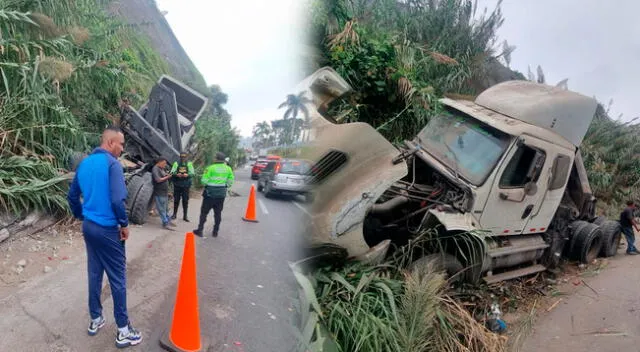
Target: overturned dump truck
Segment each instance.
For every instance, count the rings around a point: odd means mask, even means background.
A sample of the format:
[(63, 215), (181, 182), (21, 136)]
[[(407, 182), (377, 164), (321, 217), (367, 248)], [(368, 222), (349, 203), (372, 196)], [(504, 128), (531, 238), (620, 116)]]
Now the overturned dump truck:
[(315, 106), (311, 111), (313, 149), (311, 176), (315, 198), (312, 207), (311, 245), (315, 256), (345, 257), (368, 262), (379, 261), (419, 236), (429, 237), (414, 254), (413, 265), (431, 262), (462, 281), (491, 283), (532, 274), (556, 267), (562, 257), (586, 263), (598, 256), (615, 256), (621, 237), (620, 223), (595, 216), (595, 203), (579, 148), (596, 112), (597, 101), (577, 93), (526, 81), (508, 81), (487, 89), (472, 101), (441, 99), (445, 111), (431, 119), (415, 138), (396, 148), (371, 126), (361, 122), (337, 124), (326, 113), (329, 103), (351, 91), (350, 87), (332, 68), (322, 68), (301, 82), (296, 91), (305, 91)]
[(195, 124), (207, 106), (208, 99), (204, 96), (170, 76), (163, 75), (154, 86), (151, 91), (148, 101), (138, 110), (129, 105), (124, 105), (121, 110), (120, 126), (125, 134), (125, 147), (122, 161), (125, 171), (125, 178), (128, 192), (127, 209), (131, 223), (144, 224), (152, 206), (153, 185), (150, 171), (156, 158), (161, 156), (167, 159), (170, 164), (178, 160), (181, 152), (192, 152), (196, 146), (192, 141), (195, 131)]

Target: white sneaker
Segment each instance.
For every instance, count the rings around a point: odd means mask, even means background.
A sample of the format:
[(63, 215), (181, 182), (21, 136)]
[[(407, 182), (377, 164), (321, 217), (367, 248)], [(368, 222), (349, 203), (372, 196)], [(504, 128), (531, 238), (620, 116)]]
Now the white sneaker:
[(92, 319), (88, 328), (88, 334), (91, 336), (93, 336), (97, 334), (98, 330), (104, 326), (106, 322), (107, 321), (103, 318), (105, 317), (100, 317), (100, 319), (98, 322), (94, 322)]
[(121, 348), (129, 347), (130, 346), (134, 346), (142, 342), (142, 336), (140, 332), (135, 329), (129, 323), (128, 328), (129, 331), (128, 334), (123, 334), (118, 330), (116, 338), (116, 347)]

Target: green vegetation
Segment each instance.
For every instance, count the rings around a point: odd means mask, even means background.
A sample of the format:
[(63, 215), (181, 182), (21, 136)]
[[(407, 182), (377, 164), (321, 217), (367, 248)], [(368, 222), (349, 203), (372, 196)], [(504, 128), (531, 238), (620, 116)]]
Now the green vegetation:
[(611, 119), (608, 115), (608, 110), (600, 105), (582, 147), (582, 152), (589, 177), (589, 181), (593, 191), (598, 199), (599, 207), (603, 213), (616, 220), (626, 201), (630, 199), (640, 201), (640, 134), (640, 125), (635, 123), (636, 119), (626, 122)]
[[(288, 153), (286, 146), (289, 146), (295, 142), (301, 140), (304, 142), (308, 140), (308, 136), (305, 133), (309, 127), (310, 117), (306, 104), (311, 102), (309, 98), (305, 97), (303, 92), (296, 94), (291, 94), (287, 95), (286, 100), (277, 107), (280, 109), (285, 109), (282, 119), (277, 119), (270, 122), (264, 121), (256, 124), (253, 129), (253, 147), (258, 149), (278, 146), (282, 147), (279, 153)], [(302, 118), (298, 118), (298, 114), (302, 114)]]
[[(166, 63), (153, 49), (135, 25), (125, 25), (104, 10), (111, 1), (107, 0), (0, 0), (0, 195), (0, 212), (21, 213), (36, 209), (59, 215), (69, 214), (64, 195), (67, 186), (65, 174), (77, 152), (87, 152), (97, 145), (99, 134), (103, 128), (119, 121), (119, 105), (125, 102), (137, 107), (145, 101), (152, 86), (161, 74), (170, 73)], [(201, 147), (219, 148), (232, 155), (237, 146), (237, 136), (229, 125), (230, 116), (224, 116), (211, 109), (198, 124)], [(213, 86), (209, 92), (201, 92), (215, 99)], [(206, 86), (203, 80), (194, 85), (196, 89)]]
[(322, 52), (319, 64), (331, 66), (355, 89), (349, 100), (335, 106), (328, 112), (340, 122), (362, 121), (368, 123), (377, 128), (388, 139), (396, 142), (416, 134), (440, 108), (436, 98), (448, 93), (463, 94), (475, 94), (482, 85), (484, 72), (488, 62), (495, 57), (495, 32), (503, 21), (499, 8), (475, 21), (476, 9), (471, 1), (456, 0), (438, 1), (411, 0), (405, 6), (391, 0), (381, 0), (370, 2), (336, 0), (314, 2), (311, 22), (314, 26), (312, 44)]
[[(413, 137), (441, 108), (437, 100), (443, 96), (466, 99), (471, 99), (494, 82), (517, 78), (526, 79), (521, 73), (512, 71), (499, 64), (501, 59), (507, 66), (514, 47), (507, 44), (497, 45), (496, 32), (503, 21), (499, 2), (496, 8), (479, 17), (475, 2), (468, 0), (409, 0), (403, 5), (394, 0), (354, 1), (341, 0), (323, 1), (312, 1), (310, 22), (313, 26), (311, 43), (321, 53), (315, 66), (332, 66), (354, 89), (354, 93), (331, 107), (329, 114), (339, 122), (367, 122), (376, 128), (389, 140), (396, 143)], [(603, 211), (616, 213), (627, 198), (639, 199), (640, 169), (638, 125), (613, 121), (601, 105), (582, 148), (591, 184), (596, 196), (600, 199)], [(539, 66), (537, 81), (545, 79)], [(566, 87), (566, 79), (557, 84)]]
[(194, 157), (194, 161), (201, 166), (206, 166), (211, 164), (215, 159), (215, 154), (220, 151), (234, 161), (240, 156), (237, 148), (239, 143), (240, 137), (239, 132), (230, 126), (231, 116), (227, 110), (222, 106), (226, 104), (228, 99), (227, 95), (216, 85), (212, 85), (209, 89), (209, 94), (207, 94), (210, 100), (209, 106), (197, 122), (196, 127), (196, 136), (195, 140), (198, 144), (198, 148)]
[[(511, 54), (515, 48), (505, 42), (497, 46), (496, 31), (503, 21), (499, 3), (494, 10), (479, 17), (474, 0), (411, 0), (400, 2), (393, 0), (360, 1), (356, 0), (316, 0), (311, 3), (311, 45), (319, 52), (312, 67), (332, 66), (352, 87), (355, 92), (332, 105), (327, 113), (339, 123), (359, 121), (369, 123), (394, 144), (414, 137), (442, 108), (437, 99), (445, 96), (458, 99), (470, 99), (493, 84), (512, 79), (528, 79), (523, 75), (508, 68)], [(428, 269), (420, 272), (407, 271), (403, 264), (393, 261), (381, 266), (363, 268), (351, 263), (341, 269), (323, 268), (305, 275), (294, 268), (301, 290), (300, 350), (322, 351), (497, 351), (506, 349), (506, 343), (487, 331), (452, 300), (439, 275)], [(593, 191), (601, 201), (601, 210), (617, 216), (621, 203), (628, 198), (638, 198), (637, 186), (640, 182), (640, 126), (613, 121), (601, 104), (583, 145), (582, 151)], [(542, 70), (538, 67), (538, 78), (529, 73), (530, 80), (544, 81)], [(567, 88), (567, 79), (556, 85)]]
[[(304, 265), (294, 264), (292, 268), (300, 287), (300, 293), (301, 331), (298, 337), (300, 343), (298, 351), (403, 351), (421, 352), (428, 351), (497, 351), (506, 351), (506, 338), (492, 333), (481, 325), (455, 300), (447, 294), (447, 280), (428, 263), (422, 266), (411, 268), (406, 266), (411, 249), (380, 265), (372, 266), (350, 263), (338, 269), (322, 268), (312, 273), (305, 274)], [(426, 233), (416, 239), (415, 246), (428, 239), (430, 234)]]

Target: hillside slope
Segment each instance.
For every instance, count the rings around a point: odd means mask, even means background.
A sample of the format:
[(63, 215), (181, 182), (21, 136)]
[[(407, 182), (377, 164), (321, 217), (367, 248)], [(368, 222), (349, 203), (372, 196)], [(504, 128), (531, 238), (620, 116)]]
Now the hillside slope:
[[(99, 141), (99, 135), (103, 128), (117, 121), (120, 105), (124, 100), (137, 107), (146, 100), (153, 84), (163, 74), (169, 74), (208, 96), (212, 94), (205, 81), (175, 36), (170, 26), (152, 0), (20, 0), (0, 1), (0, 35), (5, 47), (0, 83), (0, 138), (0, 228), (0, 243), (24, 230), (37, 231), (40, 215), (27, 216), (37, 210), (45, 217), (59, 218), (70, 214), (65, 196), (74, 159), (78, 154), (90, 151)], [(218, 123), (214, 126), (218, 134), (229, 134), (230, 126)], [(209, 108), (203, 116), (209, 124), (216, 123), (215, 113)], [(220, 147), (204, 139), (203, 145), (213, 144), (213, 149)]]
[(121, 1), (111, 2), (108, 6), (108, 12), (120, 18), (125, 22), (138, 28), (148, 39), (150, 44), (153, 48), (168, 64), (172, 74), (178, 79), (202, 93), (206, 93), (206, 82), (176, 37), (169, 24), (158, 8), (154, 0), (119, 0)]

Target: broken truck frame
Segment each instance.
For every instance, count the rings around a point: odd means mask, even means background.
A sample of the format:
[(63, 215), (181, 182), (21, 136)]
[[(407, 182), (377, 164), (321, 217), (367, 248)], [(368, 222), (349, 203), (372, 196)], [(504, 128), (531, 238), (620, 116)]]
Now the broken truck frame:
[(498, 84), (484, 91), (472, 101), (441, 99), (446, 112), (433, 118), (415, 138), (395, 147), (367, 123), (336, 124), (326, 113), (330, 103), (352, 91), (350, 85), (332, 69), (325, 66), (304, 80), (296, 88), (296, 92), (305, 91), (310, 99), (314, 170), (312, 174), (315, 197), (312, 207), (312, 227), (309, 240), (316, 254), (326, 249), (327, 256), (342, 253), (360, 261), (375, 262), (382, 260), (395, 248), (402, 247), (429, 228), (429, 240), (413, 263), (434, 262), (452, 275), (464, 270), (459, 277), (468, 282), (496, 282), (543, 271), (557, 266), (561, 257), (588, 263), (598, 256), (615, 256), (620, 239), (619, 223), (595, 215), (595, 203), (579, 148), (595, 114), (597, 101), (577, 93), (526, 81), (509, 81)]
[(135, 224), (144, 224), (152, 207), (153, 185), (150, 170), (156, 159), (161, 156), (167, 159), (170, 164), (178, 160), (181, 152), (193, 152), (197, 145), (192, 142), (195, 134), (196, 122), (207, 107), (208, 99), (183, 83), (167, 75), (163, 75), (153, 87), (150, 92), (148, 101), (137, 110), (127, 104), (122, 107), (120, 125), (125, 135), (125, 147), (123, 155), (123, 164), (125, 171), (125, 178), (128, 192), (127, 209), (130, 221)]

